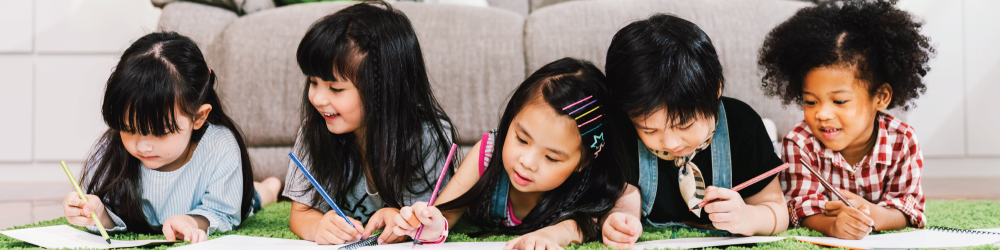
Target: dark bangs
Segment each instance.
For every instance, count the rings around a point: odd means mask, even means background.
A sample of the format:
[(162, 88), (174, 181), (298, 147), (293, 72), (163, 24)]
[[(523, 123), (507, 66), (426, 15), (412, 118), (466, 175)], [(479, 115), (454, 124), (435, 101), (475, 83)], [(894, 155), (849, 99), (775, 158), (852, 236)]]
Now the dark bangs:
[(189, 117), (194, 117), (195, 112), (187, 109), (186, 105), (177, 105), (177, 103), (188, 103), (184, 100), (178, 100), (183, 97), (176, 94), (182, 91), (176, 88), (187, 85), (176, 73), (176, 69), (162, 59), (156, 58), (150, 53), (132, 58), (129, 62), (119, 63), (109, 79), (103, 100), (102, 113), (105, 123), (113, 130), (143, 135), (163, 136), (178, 131), (179, 127), (176, 122), (175, 108), (181, 108), (181, 113)]
[(668, 126), (672, 126), (684, 124), (699, 116), (706, 118), (716, 116), (718, 112), (719, 91), (724, 81), (722, 68), (711, 40), (698, 26), (686, 20), (671, 15), (657, 14), (645, 20), (633, 22), (616, 33), (608, 50), (606, 70), (610, 91), (621, 110), (627, 113), (630, 118), (643, 119), (662, 109), (666, 109)]
[(349, 33), (353, 32), (351, 20), (342, 16), (329, 15), (315, 22), (311, 29), (305, 34), (298, 47), (296, 55), (297, 62), (303, 74), (309, 77), (315, 76), (325, 81), (339, 81), (338, 76), (349, 79), (356, 85), (361, 82), (358, 72), (362, 72), (363, 60), (366, 54), (355, 42), (349, 38)]

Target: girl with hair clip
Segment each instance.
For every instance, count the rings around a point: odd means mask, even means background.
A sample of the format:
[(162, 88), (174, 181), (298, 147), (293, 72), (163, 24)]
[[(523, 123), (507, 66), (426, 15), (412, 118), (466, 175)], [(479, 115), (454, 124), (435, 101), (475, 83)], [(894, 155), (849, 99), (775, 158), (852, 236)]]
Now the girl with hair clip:
[(402, 209), (395, 219), (394, 234), (414, 236), (418, 226), (407, 223), (414, 215), (424, 227), (419, 240), (423, 242), (439, 243), (445, 240), (449, 226), (454, 224), (466, 213), (475, 223), (491, 229), (485, 235), (500, 234), (524, 235), (507, 243), (505, 249), (559, 249), (563, 246), (599, 239), (601, 231), (597, 220), (611, 210), (625, 186), (624, 178), (616, 164), (596, 164), (595, 159), (601, 154), (607, 138), (613, 136), (606, 128), (603, 103), (606, 98), (603, 74), (589, 62), (570, 58), (564, 58), (544, 66), (526, 79), (514, 92), (495, 131), (483, 134), (482, 140), (475, 144), (459, 168), (452, 182), (446, 186), (435, 203), (418, 202)]
[[(778, 96), (784, 104), (796, 103), (803, 109), (804, 120), (783, 137), (781, 153), (784, 161), (792, 165), (780, 177), (790, 211), (791, 224), (816, 230), (828, 236), (846, 239), (862, 239), (874, 230), (899, 230), (909, 227), (923, 228), (926, 224), (925, 199), (921, 186), (922, 154), (914, 128), (883, 110), (895, 108), (907, 109), (926, 89), (922, 78), (929, 70), (927, 63), (934, 52), (928, 37), (919, 33), (923, 24), (888, 0), (829, 2), (802, 9), (768, 34), (760, 51), (759, 65), (763, 72), (762, 87), (769, 96)], [(807, 167), (815, 171), (841, 193), (848, 201), (831, 200), (833, 190), (827, 190), (809, 173)]]
[(64, 201), (64, 210), (67, 220), (72, 224), (98, 231), (89, 215), (93, 210), (109, 232), (124, 231), (139, 233), (163, 233), (168, 240), (182, 239), (194, 243), (204, 241), (211, 233), (231, 231), (263, 206), (274, 202), (281, 184), (278, 179), (271, 177), (260, 183), (253, 182), (252, 166), (242, 134), (234, 122), (225, 113), (221, 100), (214, 89), (216, 76), (207, 66), (200, 50), (192, 40), (173, 32), (157, 32), (143, 36), (126, 49), (107, 82), (102, 109), (103, 118), (109, 128), (98, 141), (83, 169), (82, 187), (89, 195), (86, 203), (74, 192), (69, 193)]
[[(441, 168), (456, 134), (449, 119), (433, 95), (416, 35), (407, 17), (385, 2), (365, 2), (350, 6), (315, 22), (301, 40), (296, 54), (299, 67), (306, 76), (302, 100), (301, 126), (293, 150), (334, 201), (352, 221), (350, 225), (331, 208), (294, 163), (290, 161), (284, 194), (293, 200), (289, 225), (292, 232), (303, 239), (323, 244), (339, 244), (366, 238), (375, 230), (394, 227), (393, 218), (400, 208), (419, 200), (428, 200), (440, 173), (454, 167)], [(378, 243), (397, 242), (406, 239), (385, 229), (378, 239)]]

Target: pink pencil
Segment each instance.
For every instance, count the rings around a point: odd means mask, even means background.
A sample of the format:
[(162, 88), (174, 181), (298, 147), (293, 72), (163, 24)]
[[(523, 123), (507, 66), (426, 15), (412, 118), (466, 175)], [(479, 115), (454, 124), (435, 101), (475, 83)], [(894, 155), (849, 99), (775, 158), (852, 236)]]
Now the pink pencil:
[[(439, 191), (443, 178), (447, 172), (454, 154), (457, 148), (457, 144), (453, 143), (448, 156), (444, 165), (441, 171), (441, 173), (433, 191), (430, 199), (428, 203), (431, 206), (433, 206)], [(419, 240), (422, 230), (425, 225), (421, 224), (418, 229), (415, 235), (414, 240), (414, 245), (420, 244)], [(411, 216), (416, 216), (415, 214)]]
[[(760, 175), (737, 186), (730, 189), (733, 191), (738, 191), (762, 180), (786, 169), (790, 166), (787, 162), (771, 170)], [(703, 207), (708, 203), (713, 201), (704, 200), (689, 210), (690, 211)]]

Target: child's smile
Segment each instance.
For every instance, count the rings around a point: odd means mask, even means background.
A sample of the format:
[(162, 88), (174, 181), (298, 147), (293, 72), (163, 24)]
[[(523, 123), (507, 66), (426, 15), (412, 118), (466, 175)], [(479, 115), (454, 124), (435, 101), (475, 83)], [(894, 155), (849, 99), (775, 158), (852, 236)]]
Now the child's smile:
[(803, 106), (805, 121), (814, 135), (828, 148), (834, 151), (839, 152), (852, 164), (859, 160), (869, 153), (873, 144), (874, 121), (879, 111), (885, 109), (891, 99), (891, 88), (886, 84), (881, 85), (874, 95), (869, 95), (868, 84), (856, 78), (854, 66), (827, 66), (814, 69), (807, 73), (803, 82)]

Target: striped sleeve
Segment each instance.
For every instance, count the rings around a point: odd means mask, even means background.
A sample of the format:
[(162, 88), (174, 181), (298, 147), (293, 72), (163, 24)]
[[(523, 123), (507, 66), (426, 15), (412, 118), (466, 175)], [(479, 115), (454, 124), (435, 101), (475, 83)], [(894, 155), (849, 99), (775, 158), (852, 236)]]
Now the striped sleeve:
[[(242, 191), (243, 181), (241, 155), (238, 145), (232, 135), (225, 138), (213, 138), (209, 145), (204, 145), (214, 149), (209, 157), (204, 157), (205, 161), (201, 166), (214, 166), (214, 171), (207, 180), (200, 183), (207, 186), (205, 193), (197, 206), (186, 214), (203, 216), (209, 220), (210, 224), (206, 233), (210, 235), (214, 232), (226, 232), (241, 224)], [(228, 133), (218, 133), (215, 135), (223, 135)]]

